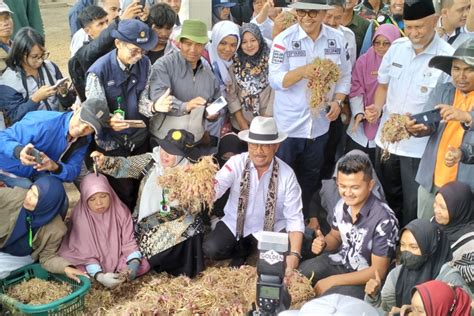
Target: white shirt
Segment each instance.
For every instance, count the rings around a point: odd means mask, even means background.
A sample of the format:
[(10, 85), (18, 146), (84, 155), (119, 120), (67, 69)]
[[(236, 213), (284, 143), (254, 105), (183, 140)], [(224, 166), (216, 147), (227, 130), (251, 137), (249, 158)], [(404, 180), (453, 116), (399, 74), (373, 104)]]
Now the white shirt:
[(250, 22), (258, 26), (264, 38), (270, 41), (272, 41), (273, 37), (273, 31), (274, 23), (268, 16), (260, 25), (257, 21), (255, 15)]
[[(278, 158), (275, 157), (279, 164), (277, 203), (275, 211), (275, 218), (274, 231), (278, 232), (285, 228), (287, 232), (293, 232), (295, 231), (304, 232), (304, 222), (302, 210), (301, 190), (293, 171), (288, 165)], [(217, 173), (215, 178), (217, 182), (215, 186), (216, 194), (216, 199), (220, 198), (230, 187), (230, 195), (224, 210), (225, 216), (221, 219), (236, 236), (236, 230), (238, 209), (238, 200), (240, 196), (240, 185), (245, 167), (245, 163), (248, 157), (248, 153), (233, 156), (229, 160)], [(243, 233), (244, 237), (250, 234), (262, 231), (264, 227), (265, 209), (267, 194), (273, 166), (273, 161), (268, 170), (258, 179), (257, 171), (252, 162), (250, 169), (250, 183), (249, 194)]]
[[(377, 146), (384, 148), (380, 139), (382, 127), (391, 113), (405, 114), (406, 113), (417, 114), (422, 112), (431, 92), (435, 87), (438, 81), (444, 83), (449, 81), (449, 76), (439, 69), (428, 67), (428, 64), (432, 57), (440, 55), (452, 55), (454, 50), (450, 45), (435, 34), (434, 39), (422, 53), (416, 55), (409, 38), (401, 38), (394, 41), (388, 51), (384, 56), (378, 72), (378, 80), (380, 84), (388, 84), (387, 97), (378, 131), (375, 139)], [(402, 156), (416, 158), (421, 158), (429, 138), (425, 137), (420, 138), (414, 137), (407, 139), (395, 144), (390, 144), (388, 148), (390, 153)]]
[(340, 25), (338, 29), (342, 32), (346, 40), (347, 44), (347, 50), (349, 53), (351, 63), (352, 67), (354, 67), (357, 57), (357, 51), (356, 40), (355, 35), (353, 31), (347, 27)]
[(322, 110), (319, 116), (311, 116), (309, 105), (310, 92), (307, 88), (308, 79), (303, 79), (288, 88), (283, 88), (283, 79), (289, 71), (313, 62), (315, 58), (329, 59), (340, 67), (341, 77), (326, 96), (327, 101), (331, 101), (336, 93), (348, 94), (350, 91), (352, 67), (350, 61), (350, 57), (346, 49), (346, 41), (342, 32), (322, 24), (320, 33), (316, 41), (312, 40), (300, 26), (297, 24), (290, 27), (281, 33), (274, 39), (270, 53), (269, 70), (269, 80), (271, 87), (275, 89), (274, 116), (279, 130), (288, 133), (289, 137), (302, 138), (315, 138), (325, 134), (328, 130), (330, 122), (326, 117), (326, 113)]
[(82, 27), (81, 29), (80, 29), (74, 33), (73, 37), (72, 37), (70, 45), (71, 57), (75, 55), (75, 54), (84, 44), (84, 42), (90, 41), (90, 39), (88, 35)]

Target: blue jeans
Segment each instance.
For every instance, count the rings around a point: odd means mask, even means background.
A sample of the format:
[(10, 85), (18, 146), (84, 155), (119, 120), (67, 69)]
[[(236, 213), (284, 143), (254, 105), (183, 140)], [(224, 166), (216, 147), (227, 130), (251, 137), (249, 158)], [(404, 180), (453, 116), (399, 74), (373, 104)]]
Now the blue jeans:
[(287, 138), (280, 146), (277, 152), (277, 156), (289, 165), (294, 171), (302, 190), (303, 213), (305, 218), (308, 218), (309, 208), (309, 203), (313, 194), (321, 187), (321, 168), (324, 162), (324, 151), (328, 138), (328, 133), (325, 134), (313, 139), (297, 138)]

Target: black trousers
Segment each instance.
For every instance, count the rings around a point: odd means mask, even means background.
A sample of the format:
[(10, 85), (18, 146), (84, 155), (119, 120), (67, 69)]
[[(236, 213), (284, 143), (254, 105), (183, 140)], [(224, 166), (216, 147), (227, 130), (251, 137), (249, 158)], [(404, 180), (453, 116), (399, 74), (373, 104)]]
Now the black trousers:
[[(331, 276), (353, 272), (342, 265), (334, 265), (332, 261), (330, 261), (328, 253), (324, 253), (316, 257), (304, 261), (300, 264), (300, 268), (301, 273), (312, 280), (312, 284), (313, 286), (319, 281)], [(364, 288), (365, 290), (365, 284), (363, 285), (352, 285), (334, 286), (324, 293), (324, 295), (339, 294), (355, 297), (363, 300), (365, 295)]]
[(252, 235), (250, 235), (237, 241), (236, 238), (224, 222), (219, 221), (213, 231), (209, 233), (208, 237), (203, 244), (203, 250), (205, 257), (214, 260), (221, 260), (233, 258), (239, 258), (246, 259), (250, 254), (252, 252), (253, 246), (256, 240)]
[(401, 228), (413, 220), (417, 218), (417, 204), (418, 184), (415, 180), (419, 164), (421, 159), (401, 156), (391, 154), (388, 160), (381, 162), (381, 148), (377, 147), (376, 152), (376, 163), (375, 168), (384, 190), (387, 202), (397, 216)]
[(376, 148), (371, 148), (362, 146), (353, 140), (352, 139), (351, 137), (347, 136), (346, 141), (345, 150), (345, 154), (353, 150), (360, 150), (368, 154), (369, 158), (372, 163), (373, 166), (375, 166), (376, 154)]

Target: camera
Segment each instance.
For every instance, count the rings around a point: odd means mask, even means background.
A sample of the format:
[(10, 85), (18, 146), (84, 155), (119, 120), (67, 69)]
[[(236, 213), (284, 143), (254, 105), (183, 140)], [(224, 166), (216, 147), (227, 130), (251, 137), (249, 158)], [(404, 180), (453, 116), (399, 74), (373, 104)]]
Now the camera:
[(259, 259), (257, 265), (257, 296), (256, 298), (258, 309), (253, 315), (274, 315), (289, 308), (291, 304), (291, 298), (284, 282), (286, 266), (286, 255), (288, 251), (288, 234), (264, 231), (266, 232), (260, 232), (258, 239)]

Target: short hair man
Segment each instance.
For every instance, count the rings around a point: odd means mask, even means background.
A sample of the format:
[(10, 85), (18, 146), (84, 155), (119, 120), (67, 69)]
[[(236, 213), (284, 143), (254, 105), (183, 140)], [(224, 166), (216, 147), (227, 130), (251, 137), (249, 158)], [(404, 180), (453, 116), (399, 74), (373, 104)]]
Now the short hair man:
[(438, 21), (437, 26), (437, 31), (441, 38), (451, 44), (456, 40), (460, 33), (466, 32), (465, 27), (469, 13), (470, 7), (470, 0), (446, 0), (442, 2), (442, 7)]
[[(129, 19), (120, 21), (117, 29), (112, 31), (111, 35), (115, 40), (115, 49), (101, 57), (90, 67), (87, 74), (86, 93), (86, 98), (98, 98), (107, 102), (110, 112), (115, 114), (110, 121), (110, 128), (106, 128), (101, 134), (96, 137), (97, 150), (112, 156), (128, 156), (148, 152), (148, 130), (144, 128), (131, 128), (123, 119), (148, 121), (139, 111), (139, 103), (148, 104), (148, 80), (151, 70), (150, 60), (145, 56), (146, 52), (156, 46), (158, 39), (155, 33), (144, 23), (136, 19)], [(122, 200), (131, 210), (135, 206), (139, 182), (127, 179), (118, 179), (110, 178), (111, 185)]]
[(474, 39), (470, 39), (458, 48), (452, 56), (437, 56), (432, 58), (429, 65), (443, 71), (452, 77), (452, 82), (437, 85), (425, 106), (427, 110), (436, 107), (440, 109), (444, 122), (429, 125), (417, 124), (415, 120), (407, 121), (406, 126), (409, 132), (418, 137), (430, 135), (428, 143), (421, 159), (416, 179), (420, 185), (418, 189), (418, 218), (430, 219), (433, 214), (433, 205), (436, 192), (444, 185), (453, 181), (461, 181), (471, 186), (471, 190), (474, 191), (474, 166), (462, 163), (449, 166), (445, 164), (445, 157), (456, 148), (474, 143), (474, 127), (473, 123), (474, 111), (471, 107), (474, 103), (474, 62), (472, 58), (474, 54)]
[(173, 52), (157, 60), (153, 67), (150, 82), (150, 98), (153, 100), (161, 98), (170, 88), (173, 96), (172, 109), (167, 113), (157, 113), (150, 103), (148, 107), (142, 107), (141, 112), (148, 117), (152, 117), (150, 124), (150, 134), (159, 139), (164, 139), (170, 129), (185, 129), (194, 135), (196, 142), (203, 141), (205, 118), (204, 111), (208, 100), (214, 100), (221, 96), (218, 83), (213, 72), (204, 64), (204, 60), (201, 56), (208, 41), (207, 28), (204, 22), (196, 20), (187, 20), (183, 22), (180, 35), (177, 39), (180, 44), (180, 51)]
[(258, 116), (252, 120), (249, 130), (239, 132), (239, 138), (248, 143), (248, 153), (232, 156), (216, 176), (216, 199), (221, 197), (230, 187), (230, 194), (224, 210), (225, 215), (203, 244), (204, 254), (209, 258), (217, 260), (233, 258), (235, 265), (243, 264), (251, 249), (248, 245), (252, 234), (263, 230), (268, 231), (285, 231), (289, 233), (290, 247), (290, 253), (287, 257), (287, 268), (291, 270), (297, 268), (301, 257), (301, 249), (304, 227), (301, 197), (301, 190), (292, 169), (275, 155), (281, 142), (288, 136), (284, 132), (278, 132), (274, 118), (262, 117)]
[(317, 296), (337, 293), (363, 299), (366, 282), (373, 278), (376, 272), (383, 278), (388, 273), (390, 262), (395, 256), (396, 245), (398, 238), (398, 222), (390, 208), (372, 193), (375, 183), (372, 177), (372, 170), (370, 159), (364, 155), (347, 155), (339, 161), (337, 169), (337, 184), (341, 199), (335, 207), (330, 232), (325, 236), (318, 230), (312, 244), (312, 252), (319, 257), (303, 261), (300, 268), (303, 274), (309, 278), (313, 276), (313, 282)]
[[(109, 118), (109, 113), (106, 103), (97, 99), (90, 99), (85, 102), (74, 112), (35, 111), (27, 113), (24, 118), (9, 128), (0, 132), (0, 167), (0, 180), (8, 186), (20, 186), (28, 189), (33, 180), (45, 174), (50, 174), (66, 182), (71, 182), (79, 175), (82, 163), (89, 145), (92, 139), (91, 133), (100, 134), (103, 127), (107, 125)], [(39, 150), (39, 158), (33, 154), (33, 149)]]
[(384, 1), (380, 0), (364, 0), (354, 7), (354, 12), (360, 16), (365, 19), (372, 20), (377, 18), (377, 16), (382, 14), (384, 15), (388, 15), (389, 13), (389, 7)]
[(170, 37), (173, 31), (173, 28), (178, 19), (178, 15), (168, 4), (164, 3), (160, 3), (151, 7), (148, 20), (148, 23), (152, 30), (157, 34), (158, 38), (158, 43), (156, 47), (152, 49), (148, 52), (148, 57), (150, 58), (151, 64), (154, 64), (157, 59), (161, 58), (164, 54), (169, 42)]
[[(325, 0), (299, 0), (289, 6), (295, 9), (298, 19), (298, 23), (286, 29), (274, 39), (269, 58), (269, 83), (275, 91), (274, 112), (275, 119), (280, 129), (288, 134), (289, 138), (282, 142), (277, 155), (294, 169), (302, 189), (303, 210), (306, 218), (309, 214), (308, 209), (310, 199), (320, 185), (320, 175), (323, 162), (323, 152), (329, 137), (329, 123), (338, 119), (343, 102), (350, 89), (351, 73), (351, 68), (350, 58), (346, 49), (346, 41), (342, 33), (322, 23), (326, 13), (332, 7), (327, 5)], [(328, 113), (321, 111), (315, 115), (312, 115), (307, 96), (309, 92), (307, 88), (307, 80), (316, 77), (313, 62), (316, 58), (329, 59), (336, 63), (340, 70), (340, 77), (327, 95), (327, 103)]]
[(370, 22), (357, 14), (354, 10), (355, 6), (358, 4), (358, 0), (349, 0), (345, 2), (345, 5), (341, 21), (341, 24), (345, 26), (354, 32), (356, 38), (357, 56), (358, 57), (360, 53), (360, 49), (361, 49), (364, 37), (370, 24)]
[(5, 62), (9, 52), (12, 45), (12, 41), (11, 39), (13, 32), (13, 25), (12, 12), (6, 4), (0, 1), (0, 62), (0, 74), (5, 70), (6, 66)]
[(376, 153), (376, 169), (382, 183), (388, 203), (397, 215), (402, 227), (417, 217), (417, 196), (418, 184), (415, 179), (420, 159), (427, 144), (428, 138), (411, 138), (388, 146), (390, 156), (388, 160), (381, 162), (380, 157), (381, 149), (386, 145), (381, 142), (381, 128), (389, 117), (393, 113), (403, 114), (407, 113), (416, 114), (422, 112), (430, 94), (439, 80), (445, 83), (449, 78), (440, 70), (429, 68), (428, 64), (431, 58), (436, 55), (451, 55), (454, 50), (450, 45), (435, 35), (435, 28), (436, 20), (434, 7), (431, 0), (417, 0), (404, 3), (404, 11), (405, 32), (407, 36), (394, 42), (385, 55), (379, 68), (378, 75), (379, 84), (375, 93), (374, 104), (366, 107), (365, 114), (367, 121), (371, 123), (376, 121), (381, 115), (383, 107), (383, 114), (375, 140), (377, 146)]

